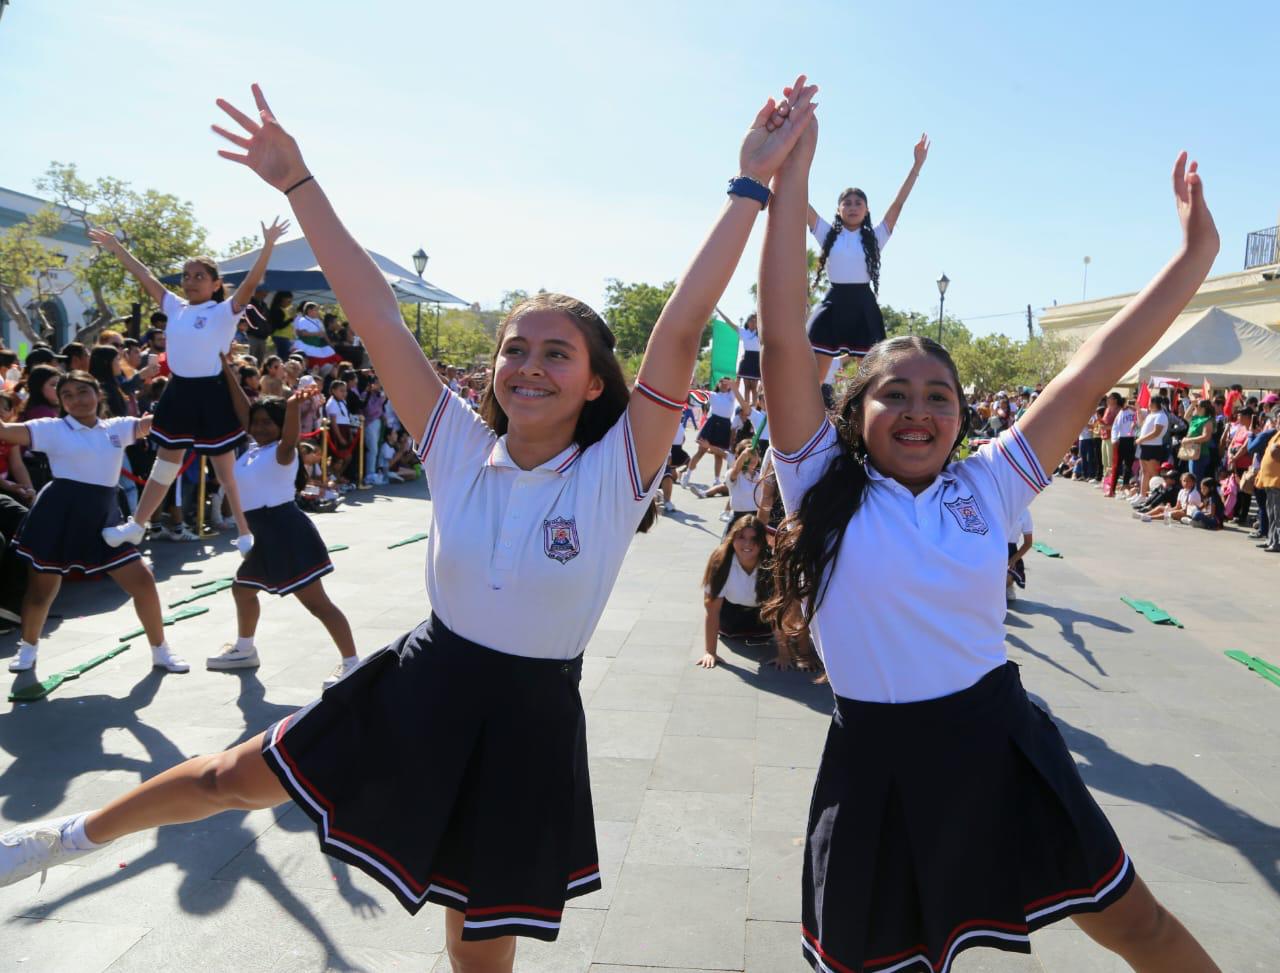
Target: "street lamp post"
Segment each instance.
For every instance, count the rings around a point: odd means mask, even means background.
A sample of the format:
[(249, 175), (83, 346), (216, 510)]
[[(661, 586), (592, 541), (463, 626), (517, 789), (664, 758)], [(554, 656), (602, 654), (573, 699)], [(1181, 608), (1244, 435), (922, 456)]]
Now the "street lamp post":
[(434, 352), (433, 357), (438, 359), (440, 318), (439, 313), (439, 304), (437, 301), (434, 306), (435, 320), (435, 335)]
[(945, 298), (945, 294), (950, 281), (944, 273), (936, 282), (940, 298), (938, 325), (938, 343), (942, 345), (943, 335), (943, 314)]
[(1086, 255), (1083, 259), (1083, 271), (1082, 294), (1082, 301), (1087, 300), (1087, 275), (1088, 267), (1091, 262), (1091, 257)]
[[(429, 258), (423, 249), (419, 248), (412, 256), (412, 259), (415, 270), (421, 282), (427, 265)], [(421, 301), (419, 300), (417, 304), (417, 310), (415, 331), (417, 343), (421, 346)]]

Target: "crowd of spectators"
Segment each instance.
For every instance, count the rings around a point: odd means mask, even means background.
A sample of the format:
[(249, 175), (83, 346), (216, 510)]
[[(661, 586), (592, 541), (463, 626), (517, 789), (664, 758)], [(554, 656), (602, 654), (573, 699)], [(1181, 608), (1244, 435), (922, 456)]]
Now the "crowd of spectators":
[[(258, 292), (243, 318), (228, 358), (250, 401), (266, 396), (288, 397), (298, 386), (319, 385), (323, 394), (306, 400), (301, 418), (303, 438), (299, 446), (298, 501), (306, 510), (335, 510), (344, 495), (360, 486), (388, 485), (423, 476), (412, 444), (373, 370), (368, 367), (359, 338), (334, 313), (322, 316), (325, 338), (336, 357), (320, 365), (293, 335), (292, 294)], [(151, 414), (169, 379), (163, 312), (151, 315), (149, 328), (136, 340), (112, 329), (100, 332), (91, 346), (76, 340), (58, 350), (37, 342), (22, 361), (17, 353), (0, 346), (0, 421), (16, 422), (60, 415), (54, 385), (62, 373), (80, 368), (95, 376), (102, 385), (104, 417)], [(38, 491), (51, 479), (47, 459), (38, 452), (14, 446), (0, 449), (0, 621), (16, 621), (26, 572), (7, 546)], [(216, 531), (233, 527), (229, 506), (212, 470), (206, 471), (205, 508), (198, 511), (198, 466), (189, 462), (147, 531), (150, 541), (200, 541), (197, 524)], [(123, 513), (132, 513), (156, 455), (154, 447), (144, 440), (127, 448), (119, 495)], [(438, 361), (434, 365), (448, 386), (476, 408), (489, 373), (487, 367), (463, 368)]]

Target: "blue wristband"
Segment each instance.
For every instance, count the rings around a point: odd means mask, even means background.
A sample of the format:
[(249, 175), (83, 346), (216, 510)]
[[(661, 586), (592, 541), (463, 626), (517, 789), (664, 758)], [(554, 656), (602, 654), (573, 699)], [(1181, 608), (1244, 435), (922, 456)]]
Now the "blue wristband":
[(755, 200), (759, 202), (762, 210), (766, 208), (771, 198), (771, 192), (769, 188), (751, 177), (739, 176), (729, 180), (727, 194)]

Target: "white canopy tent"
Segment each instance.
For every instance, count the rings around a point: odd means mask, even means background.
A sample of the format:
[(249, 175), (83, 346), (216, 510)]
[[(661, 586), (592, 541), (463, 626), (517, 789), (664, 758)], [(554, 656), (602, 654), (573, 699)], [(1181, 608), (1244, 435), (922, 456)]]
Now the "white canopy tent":
[(1218, 388), (1238, 383), (1247, 389), (1280, 389), (1280, 333), (1252, 323), (1214, 306), (1202, 311), (1188, 312), (1178, 317), (1149, 353), (1128, 370), (1116, 386), (1131, 387), (1147, 383), (1154, 377), (1173, 378), (1198, 388), (1205, 379)]
[[(262, 286), (271, 291), (285, 290), (294, 293), (295, 306), (305, 299), (321, 303), (336, 303), (335, 298), (312, 250), (304, 236), (277, 244), (272, 254)], [(366, 250), (398, 298), (406, 303), (453, 304), (465, 305), (469, 302), (422, 280), (414, 272), (375, 252)], [(254, 250), (218, 263), (223, 278), (233, 285), (241, 281), (257, 260), (260, 250)], [(164, 283), (174, 283), (181, 279), (179, 274), (164, 279)]]

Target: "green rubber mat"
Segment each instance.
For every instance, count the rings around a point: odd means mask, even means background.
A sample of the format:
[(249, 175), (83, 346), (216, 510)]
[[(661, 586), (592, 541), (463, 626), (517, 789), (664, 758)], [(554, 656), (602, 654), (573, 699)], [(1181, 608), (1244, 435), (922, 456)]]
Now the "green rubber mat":
[[(209, 611), (208, 607), (198, 606), (183, 608), (171, 615), (164, 616), (162, 620), (164, 625), (168, 626), (183, 620), (201, 615)], [(119, 642), (126, 642), (133, 638), (145, 636), (145, 629), (140, 627), (119, 637)]]
[(1121, 596), (1122, 601), (1141, 614), (1154, 624), (1162, 624), (1171, 625), (1183, 629), (1183, 624), (1167, 612), (1157, 606), (1153, 602)]
[(1032, 544), (1033, 549), (1051, 558), (1063, 558), (1062, 553), (1042, 542), (1037, 541)]
[(10, 702), (29, 702), (44, 698), (65, 682), (79, 678), (81, 674), (103, 663), (129, 649), (131, 644), (127, 643), (118, 646), (80, 665), (54, 674), (38, 682), (11, 693), (8, 697)]
[(184, 597), (169, 603), (171, 609), (216, 594), (233, 587), (233, 580), (224, 578), (200, 585), (203, 589), (192, 595)]
[(1228, 657), (1244, 665), (1261, 677), (1280, 687), (1280, 668), (1258, 657), (1239, 650), (1228, 650), (1223, 653)]
[(400, 547), (427, 539), (428, 533), (419, 533), (391, 544), (387, 545), (387, 549), (391, 549)]

